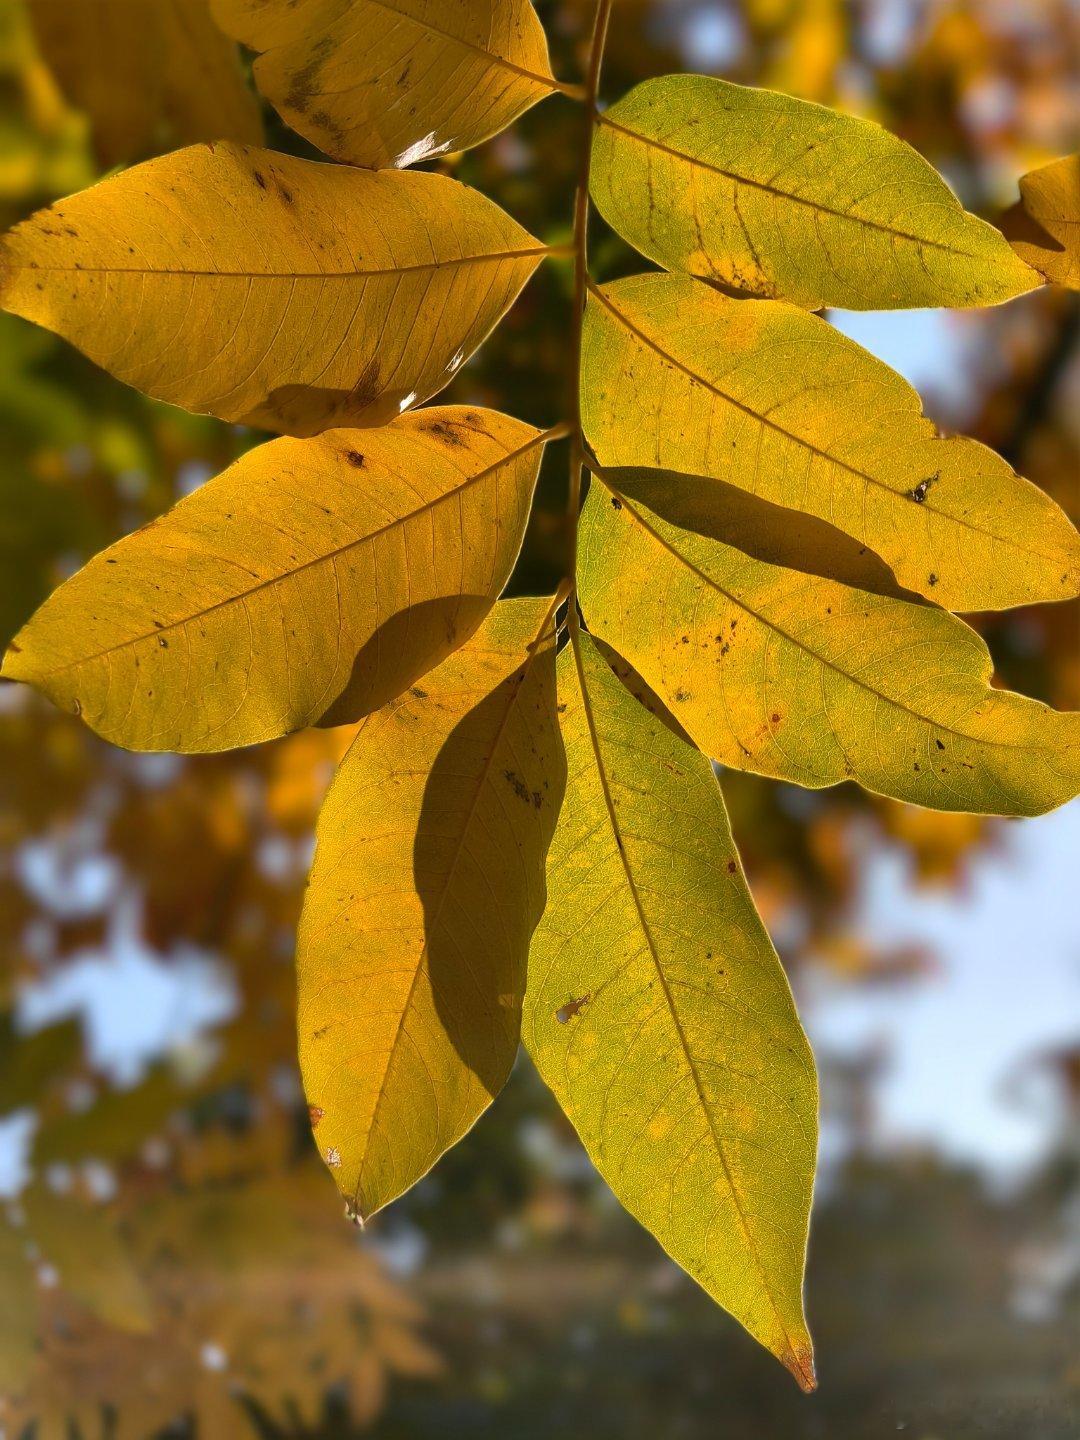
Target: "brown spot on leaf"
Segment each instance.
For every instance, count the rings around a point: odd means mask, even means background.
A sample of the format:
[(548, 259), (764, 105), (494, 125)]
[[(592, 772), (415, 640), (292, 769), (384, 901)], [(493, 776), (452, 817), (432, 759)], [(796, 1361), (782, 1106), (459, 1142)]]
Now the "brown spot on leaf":
[(313, 1129), (317, 1126), (325, 1112), (321, 1107), (314, 1105), (309, 1105), (308, 1109), (309, 1121)]

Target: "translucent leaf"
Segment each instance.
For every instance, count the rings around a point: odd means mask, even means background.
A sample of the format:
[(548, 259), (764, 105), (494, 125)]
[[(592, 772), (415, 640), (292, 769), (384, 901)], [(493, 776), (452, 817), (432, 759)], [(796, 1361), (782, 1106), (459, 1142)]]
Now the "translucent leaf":
[(545, 904), (544, 862), (562, 795), (564, 773), (555, 712), (554, 629), (549, 601), (517, 600), (500, 603), (477, 635), (419, 686), (365, 723), (340, 767), (320, 817), (315, 858), (298, 940), (298, 1018), (300, 1059), (318, 1147), (354, 1212), (365, 1219), (411, 1186), (469, 1129), (505, 1083), (517, 1050), (528, 943)]
[(227, 32), (261, 53), (253, 68), (257, 85), (291, 126), (335, 159), (373, 168), (411, 165), (432, 156), (473, 146), (505, 128), (521, 113), (559, 88), (550, 71), (546, 36), (528, 0), (306, 0), (213, 0), (214, 14)]
[(1050, 282), (1076, 290), (1080, 288), (1080, 155), (1070, 155), (1054, 161), (1022, 177), (1019, 183), (1021, 200), (1002, 217), (1002, 229), (1016, 253)]
[(549, 903), (532, 945), (522, 1034), (530, 1053), (578, 1131), (593, 1161), (625, 1206), (706, 1290), (789, 1368), (804, 1388), (814, 1388), (813, 1351), (802, 1312), (802, 1279), (816, 1149), (817, 1092), (813, 1061), (782, 969), (753, 905), (733, 844), (723, 799), (709, 763), (631, 696), (587, 635), (581, 635), (559, 658), (560, 721), (566, 748), (568, 791), (549, 857)]
[(785, 303), (735, 301), (688, 277), (651, 274), (625, 279), (593, 292), (586, 321), (582, 407), (586, 435), (603, 467), (648, 466), (719, 479), (772, 503), (816, 516), (877, 552), (901, 586), (953, 610), (981, 610), (1070, 597), (1080, 592), (1080, 537), (1058, 506), (987, 447), (965, 437), (943, 438), (921, 412), (919, 396), (899, 375), (820, 319)]
[(756, 295), (784, 299), (814, 310), (825, 305), (857, 310), (996, 304), (1036, 287), (1040, 279), (1012, 253), (997, 230), (965, 211), (942, 179), (915, 150), (875, 124), (773, 91), (749, 88), (702, 76), (673, 75), (643, 82), (599, 118), (592, 168), (592, 195), (603, 216), (630, 243), (656, 262)]
[(871, 790), (938, 809), (1019, 815), (1040, 814), (1072, 797), (1080, 784), (1080, 713), (1059, 713), (1014, 693), (990, 688), (991, 660), (983, 640), (961, 621), (934, 606), (911, 603), (761, 561), (715, 539), (678, 529), (635, 501), (617, 495), (597, 480), (587, 500), (581, 532), (580, 587), (588, 624), (628, 658), (704, 751), (725, 764), (816, 788), (853, 778)]
[(113, 375), (159, 399), (231, 420), (304, 436), (341, 424), (379, 425), (442, 388), (497, 322), (547, 252), (526, 231), (483, 195), (445, 177), (429, 174), (370, 173), (226, 144), (190, 147), (119, 174), (30, 217), (0, 242), (0, 301), (3, 307), (63, 335)]
[(254, 743), (315, 723), (349, 722), (385, 704), (474, 633), (505, 584), (520, 549), (545, 437), (530, 426), (492, 411), (437, 406), (406, 415), (380, 430), (332, 431), (310, 440), (279, 439), (254, 449), (160, 518), (97, 556), (52, 595), (10, 645), (2, 673), (32, 684), (113, 742), (133, 749), (207, 751)]
[(20, 1203), (25, 1209), (34, 1244), (43, 1261), (54, 1268), (58, 1283), (74, 1298), (105, 1323), (132, 1333), (148, 1333), (155, 1324), (150, 1299), (114, 1220), (107, 1212), (36, 1185), (26, 1192)]

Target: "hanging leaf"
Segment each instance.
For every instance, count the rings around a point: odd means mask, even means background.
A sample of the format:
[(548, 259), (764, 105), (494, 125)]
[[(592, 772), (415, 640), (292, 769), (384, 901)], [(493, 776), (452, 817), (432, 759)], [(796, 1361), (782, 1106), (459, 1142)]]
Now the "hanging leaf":
[(333, 158), (372, 168), (410, 165), (432, 156), (473, 146), (502, 130), (528, 108), (560, 88), (550, 72), (546, 36), (528, 0), (306, 0), (213, 0), (214, 14), (225, 31), (261, 54), (253, 68), (258, 87), (291, 126)]
[(1080, 155), (1073, 154), (1054, 161), (1022, 177), (1019, 183), (1021, 198), (1001, 219), (1002, 229), (1016, 253), (1049, 282), (1076, 290), (1080, 289)]
[(531, 1055), (575, 1126), (591, 1158), (624, 1205), (702, 1286), (790, 1369), (805, 1390), (815, 1387), (812, 1349), (803, 1314), (802, 1279), (816, 1149), (817, 1090), (813, 1062), (782, 968), (754, 908), (732, 840), (724, 804), (710, 764), (626, 691), (587, 635), (578, 635), (558, 659), (560, 715), (570, 779), (549, 862), (549, 902), (531, 949), (523, 1034)]
[(41, 212), (14, 228), (0, 243), (0, 297), (3, 307), (64, 336), (112, 374), (158, 399), (230, 420), (304, 436), (341, 424), (379, 425), (442, 388), (502, 316), (546, 252), (540, 244), (486, 197), (446, 177), (428, 174), (371, 174), (227, 144), (189, 148), (130, 169)]
[(410, 414), (379, 430), (333, 431), (311, 440), (278, 439), (256, 448), (163, 516), (98, 556), (56, 591), (13, 641), (4, 662), (3, 676), (32, 683), (111, 741), (137, 750), (211, 751), (254, 743), (315, 723), (351, 722), (385, 704), (474, 633), (505, 584), (520, 548), (546, 435), (492, 411), (437, 406)]
[(1080, 712), (1064, 714), (1015, 694), (990, 688), (991, 660), (983, 640), (959, 620), (934, 606), (914, 604), (763, 562), (717, 540), (683, 530), (597, 481), (589, 496), (582, 522), (580, 576), (582, 603), (590, 626), (627, 657), (705, 752), (724, 764), (817, 788), (854, 778), (870, 790), (938, 809), (1013, 815), (1041, 814), (1072, 797), (1080, 785)]
[(638, 250), (660, 264), (760, 296), (783, 299), (814, 310), (829, 305), (853, 310), (994, 305), (1038, 286), (1040, 278), (1015, 256), (996, 229), (965, 211), (942, 179), (916, 151), (877, 125), (789, 96), (696, 75), (672, 75), (644, 82), (599, 117), (592, 167), (592, 196), (605, 219)]
[(27, 0), (36, 42), (67, 99), (89, 117), (95, 151), (103, 168), (137, 159), (164, 145), (228, 139), (255, 145), (263, 143), (260, 105), (244, 79), (235, 45), (224, 37), (211, 18), (207, 0)]
[(555, 712), (553, 605), (546, 600), (501, 602), (475, 637), (419, 686), (365, 723), (340, 767), (319, 819), (316, 854), (298, 939), (298, 1029), (304, 1083), (319, 1149), (355, 1214), (364, 1220), (415, 1183), (473, 1124), (503, 1086), (517, 1051), (528, 942), (544, 908), (544, 861), (561, 800), (564, 773)]
[(898, 584), (953, 610), (982, 610), (1075, 596), (1080, 590), (1080, 537), (1056, 504), (987, 447), (964, 437), (943, 438), (922, 414), (919, 396), (900, 376), (819, 318), (786, 304), (732, 300), (688, 277), (651, 274), (625, 279), (591, 292), (584, 339), (582, 405), (585, 433), (603, 467), (649, 466), (721, 480), (780, 506), (817, 516), (875, 551), (892, 570)]

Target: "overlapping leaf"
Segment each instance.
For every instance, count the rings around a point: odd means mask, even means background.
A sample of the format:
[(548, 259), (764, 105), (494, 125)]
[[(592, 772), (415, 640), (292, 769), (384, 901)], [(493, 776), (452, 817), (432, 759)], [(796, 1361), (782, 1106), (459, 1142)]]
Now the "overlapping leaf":
[(1060, 158), (1022, 177), (1019, 183), (1021, 200), (1002, 217), (1002, 229), (1017, 254), (1050, 282), (1076, 290), (1080, 288), (1080, 153)]
[(244, 80), (236, 48), (213, 23), (207, 0), (28, 0), (29, 13), (40, 50), (69, 101), (88, 114), (96, 153), (104, 168), (142, 157), (164, 141), (175, 144), (228, 139), (255, 145), (262, 143), (263, 129), (258, 101)]
[(913, 603), (762, 561), (714, 538), (677, 527), (597, 481), (584, 510), (581, 538), (580, 594), (589, 625), (629, 659), (705, 752), (726, 764), (816, 788), (854, 778), (871, 790), (938, 809), (1021, 815), (1039, 814), (1071, 798), (1080, 786), (1080, 713), (1062, 714), (1018, 695), (990, 688), (991, 660), (983, 641), (961, 621), (934, 606)]
[(978, 306), (998, 303), (1037, 286), (1040, 278), (1013, 254), (996, 229), (964, 211), (941, 177), (912, 148), (875, 124), (778, 93), (693, 75), (673, 75), (643, 82), (599, 118), (592, 167), (592, 195), (607, 221), (641, 252), (669, 269), (685, 271), (755, 295), (783, 299), (809, 308), (888, 309), (927, 306)]
[(501, 130), (525, 110), (559, 88), (550, 70), (545, 34), (528, 0), (305, 0), (212, 0), (215, 15), (225, 31), (261, 53), (254, 66), (256, 82), (287, 122), (333, 158), (373, 168), (409, 165), (446, 151), (469, 148)]
[(64, 336), (114, 375), (157, 398), (228, 419), (303, 436), (343, 424), (378, 425), (442, 388), (504, 313), (546, 252), (540, 244), (486, 197), (442, 175), (361, 172), (228, 144), (187, 149), (147, 162), (38, 213), (9, 232), (0, 245), (0, 304)]
[(331, 431), (311, 440), (277, 439), (254, 449), (163, 517), (103, 552), (55, 592), (11, 644), (2, 674), (32, 683), (114, 742), (135, 749), (218, 750), (271, 738), (312, 723), (355, 720), (393, 698), (474, 632), (510, 575), (524, 532), (545, 436), (528, 425), (490, 411), (436, 406), (404, 416), (381, 430)]
[(368, 1217), (413, 1184), (469, 1129), (507, 1079), (517, 1049), (528, 943), (545, 904), (544, 863), (561, 798), (564, 772), (555, 711), (554, 625), (549, 601), (517, 600), (500, 603), (477, 635), (419, 686), (366, 722), (340, 766), (319, 820), (316, 854), (298, 941), (298, 1029), (304, 1084), (319, 1149), (357, 1215)]
[(629, 694), (589, 637), (580, 634), (559, 658), (559, 700), (568, 771), (567, 795), (550, 853), (548, 906), (533, 942), (522, 1034), (530, 1052), (615, 1194), (696, 1280), (810, 1389), (814, 1383), (812, 1349), (803, 1314), (801, 1287), (816, 1148), (817, 1093), (813, 1062), (779, 961), (754, 908), (732, 841), (724, 804), (709, 763)]
[(1080, 590), (1080, 537), (1057, 505), (992, 451), (967, 437), (942, 438), (922, 413), (918, 395), (899, 375), (817, 317), (780, 302), (732, 300), (686, 276), (636, 276), (593, 291), (586, 322), (582, 408), (586, 435), (603, 467), (652, 466), (722, 480), (776, 504), (816, 516), (874, 550), (891, 568), (899, 584), (953, 610), (991, 609), (1073, 596)]

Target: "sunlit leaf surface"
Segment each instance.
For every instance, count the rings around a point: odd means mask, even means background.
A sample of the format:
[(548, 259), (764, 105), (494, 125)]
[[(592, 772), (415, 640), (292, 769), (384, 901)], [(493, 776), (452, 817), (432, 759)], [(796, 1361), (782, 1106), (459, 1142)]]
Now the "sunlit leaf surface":
[(1018, 255), (1050, 282), (1075, 290), (1080, 289), (1080, 155), (1074, 154), (1054, 161), (1022, 177), (1019, 183), (1021, 199), (1002, 219), (1002, 229)]

